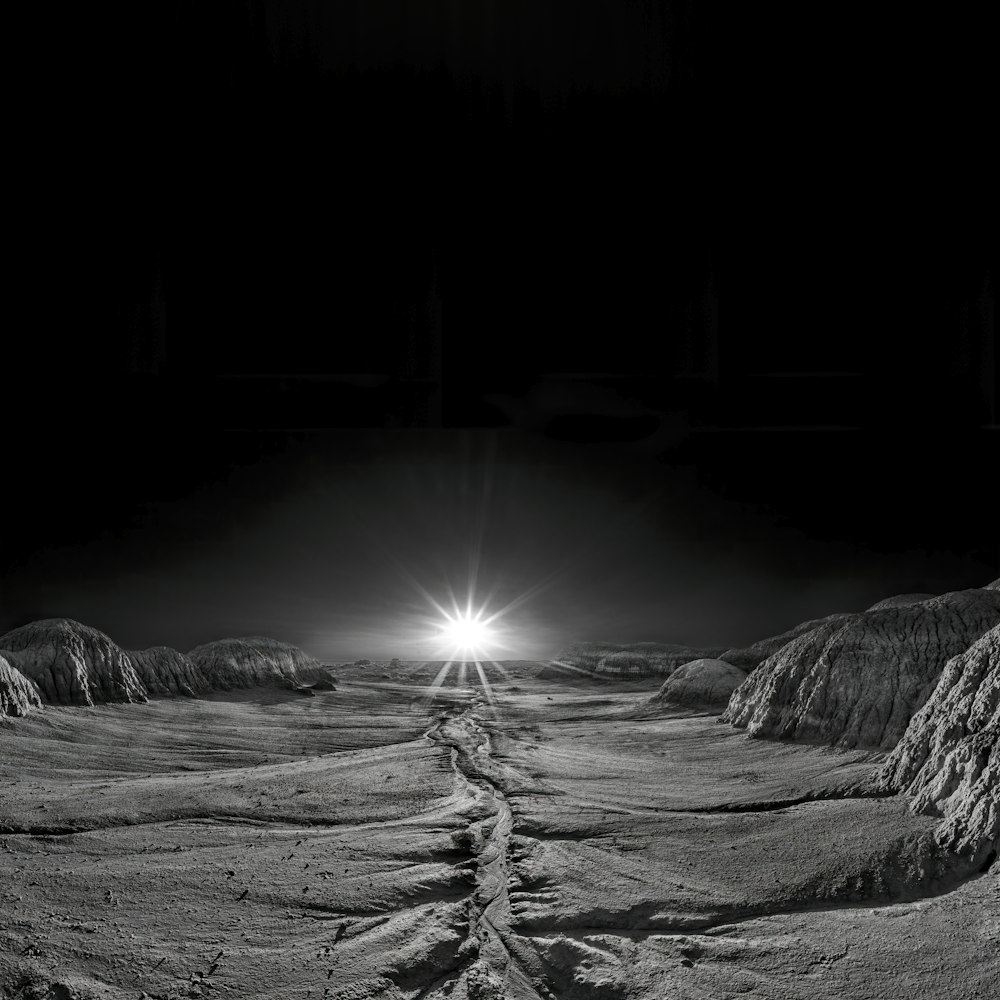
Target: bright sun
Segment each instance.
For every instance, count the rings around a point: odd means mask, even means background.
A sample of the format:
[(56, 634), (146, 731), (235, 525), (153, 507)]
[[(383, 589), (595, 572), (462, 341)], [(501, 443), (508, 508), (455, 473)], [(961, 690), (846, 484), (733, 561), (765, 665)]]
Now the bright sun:
[(485, 623), (479, 620), (479, 615), (459, 614), (454, 617), (448, 616), (446, 622), (441, 625), (441, 638), (453, 645), (460, 651), (472, 653), (481, 652), (493, 637), (492, 632)]

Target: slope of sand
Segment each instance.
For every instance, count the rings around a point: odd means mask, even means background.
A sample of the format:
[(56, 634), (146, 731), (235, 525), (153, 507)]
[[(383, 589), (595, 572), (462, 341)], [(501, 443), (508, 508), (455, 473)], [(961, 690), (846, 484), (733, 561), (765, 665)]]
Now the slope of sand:
[(248, 689), (207, 699), (59, 708), (0, 723), (0, 995), (18, 1000), (214, 997), (420, 1000), (526, 998), (889, 997), (988, 997), (1000, 986), (998, 874), (963, 871), (934, 842), (935, 817), (913, 814), (904, 797), (858, 797), (883, 756), (878, 753), (757, 741), (703, 713), (649, 717), (648, 702), (662, 678), (608, 685), (569, 670), (550, 681), (551, 664), (484, 664), (338, 667), (338, 690), (307, 698), (270, 689)]

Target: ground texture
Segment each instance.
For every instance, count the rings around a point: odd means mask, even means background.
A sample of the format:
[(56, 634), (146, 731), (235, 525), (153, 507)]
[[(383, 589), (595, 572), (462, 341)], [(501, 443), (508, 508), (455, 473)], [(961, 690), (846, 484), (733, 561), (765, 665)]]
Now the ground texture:
[(649, 703), (663, 677), (609, 685), (570, 666), (518, 663), (337, 668), (337, 688), (305, 699), (295, 692), (256, 688), (199, 698), (46, 710), (0, 722), (0, 996), (28, 1000), (214, 997), (420, 1000), (526, 998), (774, 998), (993, 997), (1000, 988), (1000, 881), (997, 869), (971, 870), (934, 839), (938, 817), (912, 812), (905, 796), (873, 794), (870, 776), (885, 758), (877, 752), (756, 741), (707, 714), (654, 712)]

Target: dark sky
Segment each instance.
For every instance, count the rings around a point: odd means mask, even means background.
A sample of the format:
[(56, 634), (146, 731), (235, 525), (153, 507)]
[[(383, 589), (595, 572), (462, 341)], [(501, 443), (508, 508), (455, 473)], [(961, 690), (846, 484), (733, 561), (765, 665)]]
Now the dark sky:
[(363, 654), (423, 657), (434, 612), (424, 596), (465, 595), (474, 562), (477, 594), (505, 614), (506, 655), (546, 655), (577, 637), (724, 644), (751, 640), (815, 615), (863, 607), (890, 593), (975, 586), (1000, 574), (994, 479), (996, 465), (995, 234), (986, 31), (959, 13), (898, 23), (867, 10), (716, 14), (706, 4), (633, 2), (258, 2), (225, 4), (152, 3), (119, 16), (79, 12), (80, 23), (40, 38), (31, 102), (20, 112), (27, 220), (16, 278), (24, 316), (5, 347), (6, 471), (0, 628), (55, 614), (96, 624), (125, 645), (191, 645), (221, 635), (271, 633), (333, 660)]

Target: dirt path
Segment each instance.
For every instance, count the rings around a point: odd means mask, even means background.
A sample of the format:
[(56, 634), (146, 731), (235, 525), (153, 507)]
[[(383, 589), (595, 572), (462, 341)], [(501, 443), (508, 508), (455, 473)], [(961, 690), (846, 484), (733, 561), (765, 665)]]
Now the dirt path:
[(470, 899), (468, 942), (473, 955), (467, 966), (453, 971), (449, 982), (433, 984), (434, 991), (449, 985), (464, 991), (471, 1000), (501, 1000), (537, 1000), (541, 997), (524, 965), (530, 958), (528, 944), (511, 931), (510, 872), (509, 847), (514, 824), (513, 814), (505, 795), (488, 776), (492, 746), (490, 737), (476, 713), (481, 703), (475, 702), (458, 714), (444, 713), (426, 735), (428, 739), (450, 748), (452, 766), (456, 779), (470, 800), (470, 815), (474, 818), (461, 837), (474, 854), (476, 865), (476, 887)]

